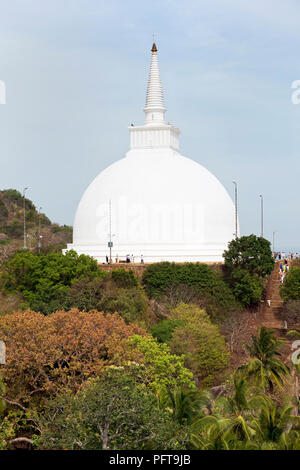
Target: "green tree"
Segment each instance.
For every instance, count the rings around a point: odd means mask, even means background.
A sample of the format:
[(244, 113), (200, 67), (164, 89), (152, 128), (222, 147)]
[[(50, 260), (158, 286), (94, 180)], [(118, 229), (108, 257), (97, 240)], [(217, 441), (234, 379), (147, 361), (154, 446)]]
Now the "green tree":
[(262, 295), (263, 289), (263, 285), (261, 280), (257, 274), (251, 274), (245, 269), (234, 269), (231, 275), (231, 279), (232, 289), (235, 296), (237, 300), (247, 307), (257, 304), (260, 300)]
[(136, 450), (148, 448), (169, 449), (169, 443), (176, 430), (170, 412), (159, 408), (155, 395), (145, 387), (141, 379), (143, 372), (137, 368), (131, 373), (121, 368), (109, 368), (102, 377), (87, 383), (86, 387), (76, 395), (64, 395), (51, 402), (46, 411), (40, 419), (41, 436), (36, 439), (36, 443), (39, 448), (45, 449), (57, 448), (89, 450), (108, 450), (125, 449)]
[(132, 270), (127, 270), (123, 268), (119, 268), (121, 269), (117, 269), (113, 270), (111, 275), (112, 279), (117, 286), (117, 287), (124, 288), (128, 288), (137, 287), (138, 285), (138, 281)]
[(2, 267), (2, 273), (0, 279), (2, 292), (7, 293), (12, 293), (20, 292), (27, 303), (26, 306), (46, 314), (61, 308), (61, 303), (73, 282), (78, 279), (84, 278), (90, 280), (103, 277), (102, 273), (99, 269), (96, 260), (84, 255), (79, 255), (73, 251), (68, 251), (65, 256), (61, 253), (52, 253), (37, 255), (28, 251), (22, 250), (13, 255)]
[(268, 397), (264, 397), (259, 415), (254, 421), (256, 430), (259, 438), (262, 442), (273, 441), (271, 442), (281, 443), (281, 445), (285, 445), (286, 439), (285, 434), (295, 427), (299, 429), (300, 419), (297, 417), (293, 416), (293, 412), (294, 406), (290, 404), (285, 405), (280, 407), (269, 398)]
[(211, 397), (209, 391), (201, 391), (181, 386), (173, 389), (166, 388), (162, 389), (159, 395), (159, 401), (160, 407), (165, 408), (171, 411), (172, 417), (179, 425), (184, 426), (182, 425), (188, 426), (193, 424), (195, 420), (207, 414), (211, 404)]
[(171, 311), (171, 320), (183, 322), (183, 325), (174, 329), (171, 340), (169, 344), (172, 351), (177, 354), (184, 354), (186, 367), (192, 370), (197, 381), (202, 387), (205, 385), (211, 385), (219, 374), (225, 370), (228, 365), (229, 354), (227, 350), (224, 338), (220, 334), (218, 326), (212, 323), (206, 312), (194, 305), (188, 305), (181, 303), (176, 308)]
[(292, 267), (290, 271), (288, 273), (286, 277), (283, 285), (280, 290), (281, 297), (282, 297), (285, 302), (289, 301), (290, 300), (300, 300), (300, 267)]
[(158, 343), (153, 337), (144, 337), (139, 335), (135, 335), (129, 339), (129, 345), (141, 353), (141, 363), (143, 363), (147, 372), (148, 384), (151, 389), (157, 392), (166, 387), (170, 390), (174, 390), (177, 386), (187, 386), (188, 388), (195, 389), (195, 386), (193, 378), (193, 373), (184, 366), (184, 356), (180, 355), (172, 354), (168, 345)]
[(77, 308), (83, 311), (87, 311), (95, 309), (99, 309), (100, 302), (103, 298), (105, 289), (105, 280), (108, 276), (107, 272), (101, 271), (99, 278), (93, 279), (85, 278), (79, 279), (75, 279), (72, 283), (71, 287), (66, 289), (61, 292), (61, 296), (57, 296), (58, 305), (66, 310), (70, 310), (72, 308)]
[(230, 273), (237, 268), (246, 270), (250, 274), (254, 275), (255, 274), (260, 277), (264, 277), (272, 272), (274, 266), (274, 262), (270, 245), (270, 242), (262, 237), (258, 237), (253, 234), (234, 239), (229, 243), (228, 248), (223, 254), (226, 266), (230, 272)]
[(123, 288), (107, 289), (98, 305), (99, 309), (109, 313), (118, 312), (121, 317), (128, 323), (135, 322), (144, 326), (147, 318), (148, 300), (143, 290), (138, 287), (132, 287), (130, 288)]
[(212, 317), (219, 317), (228, 314), (231, 310), (239, 307), (230, 288), (223, 278), (221, 273), (203, 263), (178, 263), (162, 262), (151, 264), (145, 269), (142, 280), (149, 298), (153, 297), (159, 299), (167, 298), (172, 305), (185, 301), (187, 297), (192, 298), (193, 302), (200, 303)]
[(249, 363), (240, 367), (239, 370), (249, 378), (254, 380), (257, 385), (272, 392), (275, 384), (281, 388), (283, 385), (284, 379), (289, 373), (289, 369), (279, 358), (281, 355), (279, 351), (280, 347), (284, 344), (284, 340), (278, 339), (273, 335), (274, 330), (263, 327), (262, 326), (256, 336), (252, 335), (252, 345), (246, 345), (251, 357), (253, 358)]
[(8, 416), (4, 416), (5, 401), (1, 398), (5, 396), (6, 388), (1, 375), (0, 376), (0, 450), (5, 450), (7, 447), (9, 442), (15, 435), (15, 427), (13, 423)]
[(159, 343), (167, 343), (172, 340), (172, 335), (175, 329), (180, 326), (184, 326), (184, 322), (183, 320), (173, 319), (166, 319), (168, 320), (163, 320), (160, 322), (152, 326), (151, 331), (152, 336), (156, 338)]

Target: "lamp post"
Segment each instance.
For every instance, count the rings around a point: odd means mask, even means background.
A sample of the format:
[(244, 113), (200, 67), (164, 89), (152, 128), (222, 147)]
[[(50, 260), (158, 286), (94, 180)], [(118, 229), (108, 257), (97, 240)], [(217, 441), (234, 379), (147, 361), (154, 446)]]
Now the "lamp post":
[(38, 219), (38, 251), (40, 254), (41, 248), (41, 237), (42, 239), (41, 232), (40, 219), (41, 211), (42, 207), (39, 208)]
[(27, 249), (27, 242), (26, 225), (26, 213), (25, 198), (25, 194), (28, 189), (28, 187), (25, 187), (23, 190), (23, 207), (24, 225), (24, 249)]
[(109, 236), (108, 246), (110, 255), (109, 256), (109, 263), (112, 264), (112, 251), (113, 243), (112, 239), (115, 235), (116, 234), (112, 234), (112, 222), (111, 205), (111, 200), (109, 200), (109, 231), (108, 238)]
[(238, 210), (237, 187), (237, 182), (235, 181), (233, 181), (233, 183), (235, 187), (235, 238), (239, 237), (238, 236)]
[(264, 217), (264, 212), (263, 197), (264, 196), (260, 195), (261, 205), (261, 237), (263, 237), (263, 233)]

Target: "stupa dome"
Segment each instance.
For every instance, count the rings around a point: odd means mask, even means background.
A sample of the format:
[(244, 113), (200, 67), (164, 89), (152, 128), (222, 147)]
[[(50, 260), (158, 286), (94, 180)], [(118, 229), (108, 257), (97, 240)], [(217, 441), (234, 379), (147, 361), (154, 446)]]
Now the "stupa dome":
[(142, 257), (145, 262), (168, 261), (222, 261), (222, 255), (235, 231), (235, 215), (234, 204), (224, 187), (214, 175), (201, 165), (179, 153), (179, 130), (164, 120), (165, 108), (157, 58), (157, 49), (155, 43), (152, 48), (152, 55), (145, 109), (146, 121), (144, 126), (130, 126), (130, 148), (125, 157), (109, 166), (97, 176), (84, 193), (77, 209), (74, 225), (73, 243), (68, 245), (67, 249), (93, 256), (101, 263), (109, 253), (108, 243), (113, 242), (113, 260), (117, 255), (120, 260), (133, 255), (136, 262)]

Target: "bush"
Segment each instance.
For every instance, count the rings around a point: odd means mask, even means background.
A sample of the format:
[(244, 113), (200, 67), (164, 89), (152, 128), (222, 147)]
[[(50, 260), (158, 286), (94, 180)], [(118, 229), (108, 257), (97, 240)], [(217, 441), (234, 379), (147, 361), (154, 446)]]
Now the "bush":
[(19, 220), (15, 220), (8, 224), (1, 226), (1, 231), (10, 237), (15, 238), (20, 238), (22, 237), (24, 233), (24, 229), (23, 222), (17, 221)]
[(143, 275), (142, 281), (149, 296), (161, 299), (168, 296), (171, 304), (176, 300), (175, 304), (183, 300), (188, 297), (194, 302), (206, 307), (209, 314), (214, 318), (222, 316), (230, 311), (239, 308), (230, 288), (222, 278), (222, 274), (214, 270), (205, 264), (199, 263), (186, 263), (180, 264), (165, 262), (153, 264), (146, 268)]
[(193, 372), (198, 384), (202, 387), (209, 386), (213, 384), (221, 372), (223, 372), (228, 365), (229, 354), (227, 350), (224, 338), (221, 335), (217, 326), (212, 323), (206, 312), (193, 305), (179, 304), (171, 313), (171, 320), (184, 322), (182, 326), (178, 326), (174, 329), (171, 340), (169, 343), (171, 350), (177, 354), (184, 354), (185, 358), (185, 366), (189, 368)]
[(263, 289), (263, 285), (261, 279), (255, 274), (251, 274), (244, 269), (236, 269), (232, 274), (231, 280), (233, 292), (237, 300), (247, 307), (253, 306), (257, 304), (260, 300), (262, 296)]
[(117, 312), (124, 319), (126, 323), (136, 322), (144, 326), (147, 316), (148, 301), (146, 296), (140, 288), (134, 287), (130, 288), (120, 288), (112, 290), (106, 290), (102, 300), (99, 303), (98, 309), (112, 313)]
[(138, 286), (138, 282), (132, 270), (127, 270), (123, 268), (119, 269), (113, 270), (111, 275), (112, 279), (117, 286), (121, 288), (127, 288), (136, 287)]
[(277, 316), (284, 321), (285, 319), (287, 322), (289, 327), (291, 325), (299, 325), (300, 323), (300, 300), (288, 300), (280, 311)]
[(184, 386), (188, 387), (190, 389), (195, 389), (195, 384), (193, 378), (193, 373), (184, 366), (184, 355), (172, 354), (169, 346), (165, 344), (157, 342), (154, 338), (145, 336), (135, 335), (133, 337), (128, 339), (129, 351), (130, 347), (142, 353), (138, 363), (144, 364), (147, 378), (147, 384), (150, 389), (158, 393), (166, 388), (170, 391), (174, 391), (177, 387)]
[(159, 343), (168, 343), (172, 338), (173, 331), (178, 327), (184, 325), (184, 321), (182, 320), (177, 320), (167, 319), (169, 320), (164, 320), (155, 325), (152, 326), (151, 331), (152, 336), (156, 338)]
[(285, 279), (283, 286), (281, 286), (280, 292), (281, 296), (286, 303), (289, 300), (300, 300), (300, 267), (292, 267), (290, 271), (288, 273)]
[(197, 290), (208, 290), (213, 286), (215, 279), (215, 274), (208, 265), (199, 263), (186, 263), (180, 264), (168, 262), (163, 262), (159, 263), (154, 263), (148, 266), (144, 272), (142, 280), (150, 297), (159, 297), (171, 286), (182, 284), (196, 289)]
[(30, 308), (46, 314), (50, 313), (60, 307), (69, 288), (75, 280), (83, 278), (90, 280), (104, 277), (99, 269), (96, 260), (84, 255), (78, 255), (73, 251), (68, 251), (65, 256), (61, 253), (53, 253), (37, 255), (27, 251), (20, 251), (15, 254), (6, 262), (2, 265), (2, 273), (0, 279), (2, 292), (7, 293), (13, 293), (20, 292)]
[(21, 203), (19, 202), (23, 201), (23, 197), (21, 193), (18, 191), (14, 189), (8, 189), (3, 191), (3, 195), (9, 200), (16, 203)]
[(3, 220), (7, 218), (8, 216), (8, 211), (3, 201), (1, 199), (0, 201), (0, 220)]
[(78, 308), (79, 310), (86, 311), (96, 309), (100, 310), (100, 301), (102, 300), (104, 293), (104, 280), (108, 277), (108, 273), (104, 271), (101, 271), (101, 275), (99, 278), (90, 280), (89, 278), (76, 279), (72, 282), (72, 286), (68, 288), (66, 292), (63, 292), (59, 301), (61, 308), (68, 310), (72, 308)]

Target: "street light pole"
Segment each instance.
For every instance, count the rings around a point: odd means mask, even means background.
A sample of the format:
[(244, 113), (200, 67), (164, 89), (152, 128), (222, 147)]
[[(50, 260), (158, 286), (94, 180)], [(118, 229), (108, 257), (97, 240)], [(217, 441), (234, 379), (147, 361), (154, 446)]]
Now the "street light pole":
[(23, 207), (24, 225), (24, 249), (27, 249), (27, 242), (26, 225), (26, 213), (25, 198), (25, 194), (28, 189), (28, 187), (27, 187), (23, 189)]
[(261, 203), (261, 237), (263, 237), (263, 233), (264, 217), (264, 210), (263, 201), (263, 197), (264, 196), (260, 195)]
[(235, 238), (239, 237), (238, 236), (238, 210), (237, 187), (237, 182), (233, 181), (233, 183), (235, 186)]
[(112, 239), (111, 222), (111, 200), (109, 200), (109, 240), (108, 245), (110, 254), (109, 259), (109, 263), (112, 264), (112, 248), (113, 244)]
[(41, 230), (40, 219), (41, 211), (42, 207), (39, 208), (38, 221), (38, 250), (39, 254), (41, 250)]

